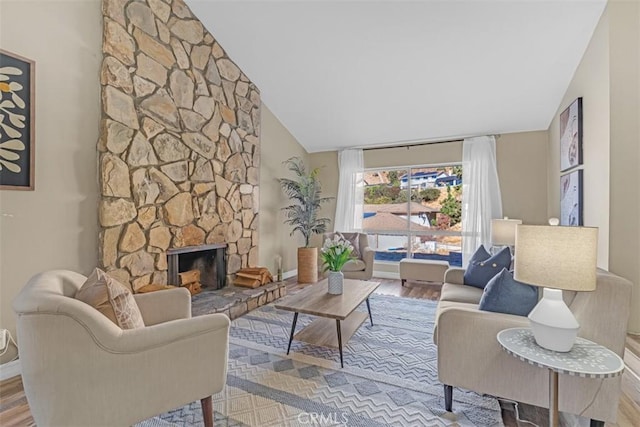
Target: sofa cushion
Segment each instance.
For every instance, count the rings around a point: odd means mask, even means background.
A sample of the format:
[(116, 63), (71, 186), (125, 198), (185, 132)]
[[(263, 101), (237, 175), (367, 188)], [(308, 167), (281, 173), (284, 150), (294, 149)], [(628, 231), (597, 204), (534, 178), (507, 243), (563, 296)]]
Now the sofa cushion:
[(442, 286), (440, 300), (441, 302), (445, 301), (466, 303), (473, 304), (478, 304), (483, 294), (483, 290), (476, 287), (446, 283)]
[(75, 298), (92, 306), (108, 318), (122, 329), (131, 329), (140, 328), (145, 326), (139, 309), (131, 292), (126, 286), (109, 276), (103, 271), (96, 268), (75, 295)]
[(517, 281), (513, 278), (512, 273), (505, 268), (499, 273), (491, 279), (484, 289), (479, 305), (480, 310), (496, 312), (523, 316), (527, 316), (538, 302), (538, 291), (536, 287)]
[(511, 261), (511, 255), (509, 247), (505, 247), (496, 254), (492, 256), (487, 252), (485, 248), (481, 245), (472, 256), (464, 275), (464, 284), (483, 289), (490, 280), (504, 268), (509, 268)]

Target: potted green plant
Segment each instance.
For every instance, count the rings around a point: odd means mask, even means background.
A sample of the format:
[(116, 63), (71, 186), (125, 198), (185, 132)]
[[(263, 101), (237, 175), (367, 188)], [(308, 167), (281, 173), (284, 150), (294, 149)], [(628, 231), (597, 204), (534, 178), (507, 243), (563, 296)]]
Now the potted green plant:
[(298, 248), (298, 283), (315, 283), (318, 278), (318, 248), (310, 246), (310, 239), (313, 234), (321, 234), (325, 232), (330, 222), (330, 218), (319, 218), (318, 213), (321, 205), (333, 199), (332, 197), (321, 197), (321, 185), (318, 179), (319, 168), (315, 168), (308, 172), (301, 158), (297, 157), (291, 157), (282, 163), (296, 175), (294, 179), (284, 178), (278, 179), (284, 192), (294, 204), (282, 208), (286, 216), (284, 223), (292, 226), (291, 236), (298, 232), (304, 237), (305, 246)]
[(343, 239), (336, 233), (333, 239), (327, 238), (324, 243), (321, 252), (321, 257), (324, 267), (324, 271), (329, 271), (328, 278), (328, 293), (336, 295), (342, 294), (343, 290), (343, 286), (344, 276), (341, 270), (346, 263), (352, 258), (351, 254), (353, 250), (351, 243)]

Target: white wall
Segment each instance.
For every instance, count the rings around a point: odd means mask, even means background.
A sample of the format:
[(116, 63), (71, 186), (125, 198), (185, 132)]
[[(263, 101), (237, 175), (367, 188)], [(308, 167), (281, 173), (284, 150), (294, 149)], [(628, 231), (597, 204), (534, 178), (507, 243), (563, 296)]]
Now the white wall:
[(3, 0), (0, 4), (0, 47), (35, 61), (35, 124), (35, 191), (0, 191), (0, 327), (10, 329), (15, 337), (15, 317), (10, 303), (28, 279), (36, 273), (50, 269), (69, 269), (87, 274), (97, 263), (97, 209), (96, 146), (100, 119), (99, 75), (102, 29), (100, 0), (70, 1), (19, 1)]

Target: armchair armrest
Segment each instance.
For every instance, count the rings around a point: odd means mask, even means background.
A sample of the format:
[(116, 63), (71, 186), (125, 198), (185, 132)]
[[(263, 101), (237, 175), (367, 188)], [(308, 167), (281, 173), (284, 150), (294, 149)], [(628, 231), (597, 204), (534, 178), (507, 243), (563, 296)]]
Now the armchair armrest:
[[(526, 382), (513, 381), (513, 378), (523, 375), (528, 375), (528, 380), (542, 381), (547, 379), (544, 374), (537, 378), (539, 368), (529, 367), (504, 351), (497, 340), (497, 333), (504, 329), (518, 327), (529, 327), (529, 322), (526, 317), (483, 311), (473, 307), (456, 306), (443, 308), (437, 320), (438, 374), (440, 381), (445, 384), (466, 388), (479, 392), (505, 397), (513, 397), (518, 394), (518, 387), (527, 390)], [(540, 393), (539, 399), (544, 402), (545, 393)]]
[(362, 253), (362, 259), (364, 262), (366, 266), (365, 270), (367, 277), (372, 277), (374, 262), (375, 252), (372, 248), (368, 247), (365, 247)]
[(464, 274), (466, 270), (464, 268), (454, 267), (450, 267), (445, 273), (444, 278), (444, 282), (447, 283), (459, 285), (464, 285)]
[(169, 321), (178, 319), (191, 318), (191, 293), (185, 288), (176, 288), (147, 293), (133, 294), (136, 302), (142, 314), (143, 319), (146, 326), (150, 326)]
[(210, 314), (192, 318), (175, 320), (143, 328), (123, 330), (121, 335), (115, 340), (100, 343), (105, 350), (115, 353), (136, 353), (177, 343), (181, 341), (204, 335), (215, 334), (220, 336), (220, 340), (228, 336), (230, 325), (230, 319), (225, 314)]

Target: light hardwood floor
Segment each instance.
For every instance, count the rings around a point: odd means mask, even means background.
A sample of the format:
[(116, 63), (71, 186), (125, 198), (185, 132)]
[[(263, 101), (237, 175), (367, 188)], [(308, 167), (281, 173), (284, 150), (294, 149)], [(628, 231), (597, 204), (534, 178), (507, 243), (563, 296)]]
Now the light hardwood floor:
[(17, 376), (4, 381), (0, 382), (0, 426), (5, 427), (25, 427), (36, 426), (31, 415), (24, 392), (21, 376)]
[[(16, 377), (0, 382), (0, 427), (25, 427), (36, 426), (31, 416), (24, 392), (21, 377)], [(606, 427), (635, 427), (640, 426), (640, 379), (627, 369), (624, 373), (622, 379), (622, 395), (619, 406), (617, 423), (613, 424), (606, 423)], [(438, 300), (440, 296), (440, 285), (423, 283), (407, 282), (405, 287), (400, 286), (400, 280), (384, 279), (375, 279), (381, 282), (375, 293), (422, 299)], [(632, 353), (640, 362), (640, 336), (628, 336), (627, 343), (627, 351)], [(506, 427), (530, 427), (529, 423), (518, 423), (510, 414), (502, 412)], [(299, 287), (294, 280), (288, 280), (288, 287), (292, 290)]]

